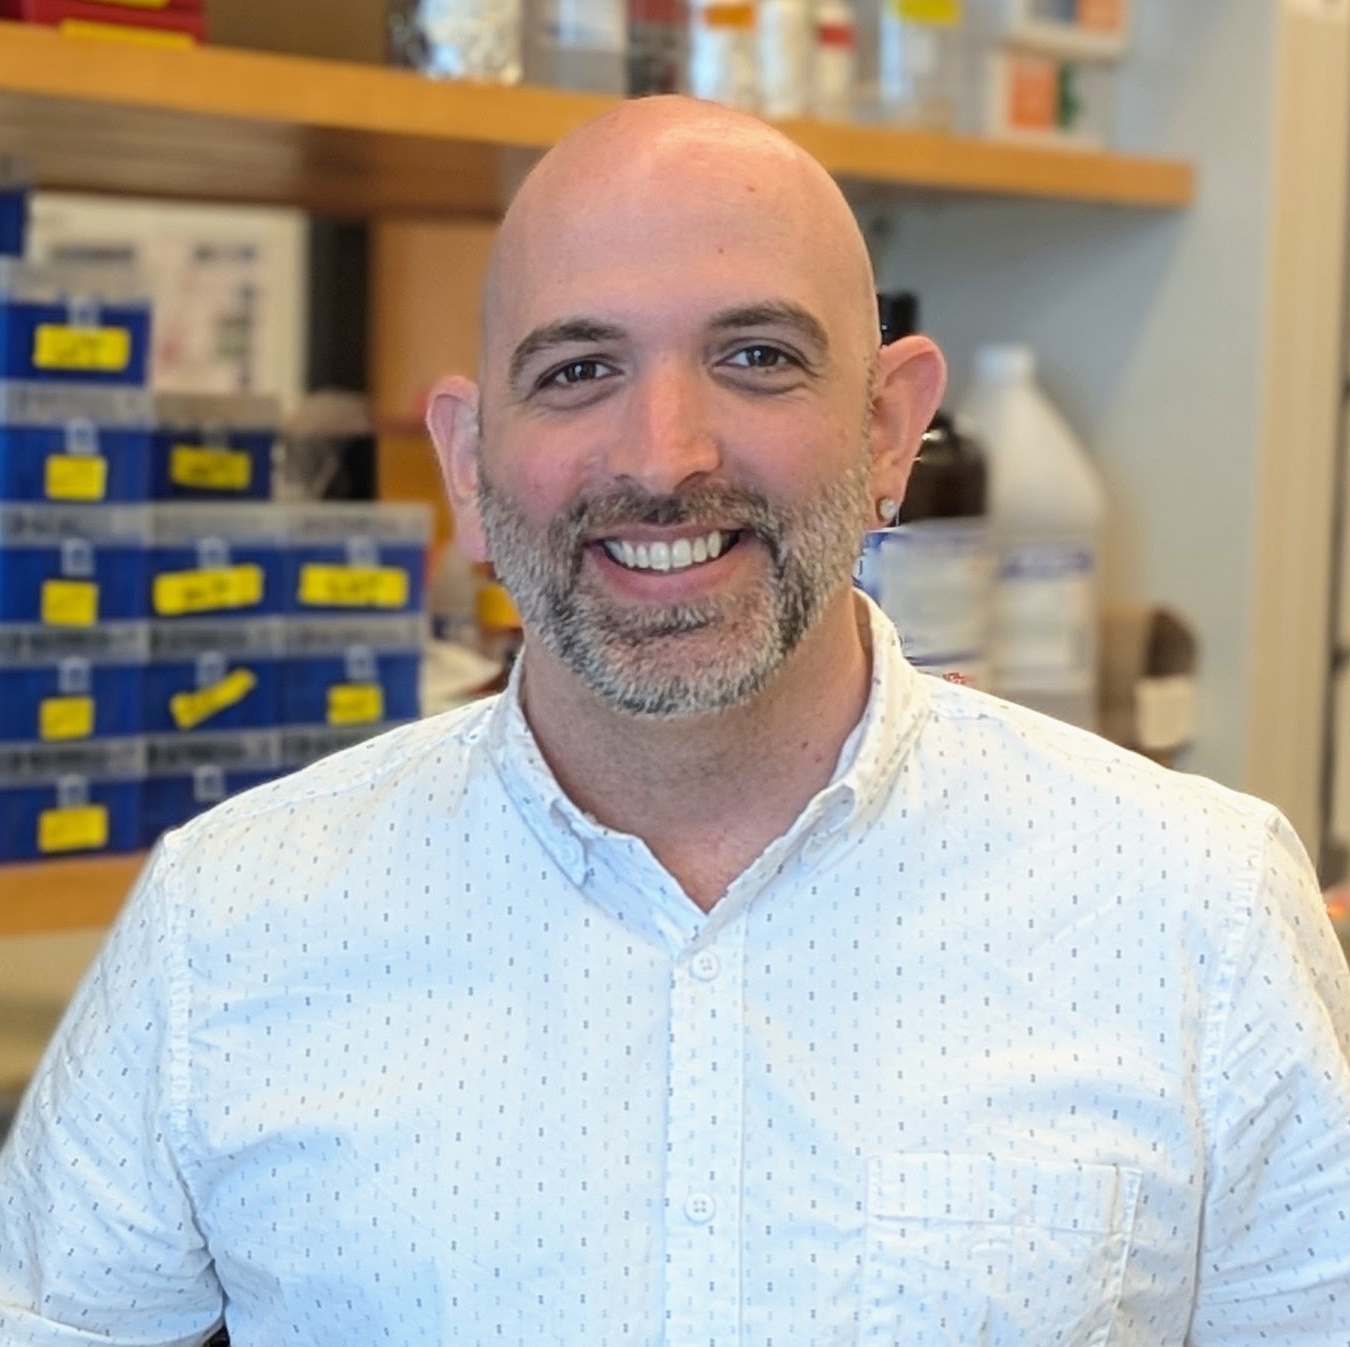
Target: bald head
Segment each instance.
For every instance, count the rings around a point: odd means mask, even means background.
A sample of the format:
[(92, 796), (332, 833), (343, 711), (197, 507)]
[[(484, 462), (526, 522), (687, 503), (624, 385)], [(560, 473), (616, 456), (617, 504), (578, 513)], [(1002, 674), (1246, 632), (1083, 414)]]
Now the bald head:
[(529, 174), (506, 214), (490, 259), (483, 297), (484, 375), (503, 357), (502, 344), (520, 321), (521, 302), (582, 258), (578, 253), (618, 239), (649, 240), (652, 268), (668, 267), (674, 258), (661, 247), (663, 235), (679, 230), (704, 231), (708, 249), (750, 244), (777, 250), (785, 266), (809, 266), (840, 297), (845, 339), (875, 349), (875, 285), (866, 247), (850, 208), (835, 182), (816, 160), (767, 124), (739, 111), (674, 95), (627, 101), (565, 137)]

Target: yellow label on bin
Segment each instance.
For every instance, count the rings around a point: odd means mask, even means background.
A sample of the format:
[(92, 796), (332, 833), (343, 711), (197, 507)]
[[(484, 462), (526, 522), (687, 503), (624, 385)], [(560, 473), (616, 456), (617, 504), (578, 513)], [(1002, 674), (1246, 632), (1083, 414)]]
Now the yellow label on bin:
[(158, 616), (171, 616), (250, 607), (262, 602), (264, 587), (264, 572), (258, 564), (248, 563), (229, 567), (166, 573), (155, 576), (152, 589), (152, 608)]
[(71, 740), (87, 738), (93, 734), (95, 717), (95, 702), (91, 696), (65, 696), (45, 698), (39, 705), (39, 738), (44, 741)]
[(105, 498), (107, 489), (107, 461), (99, 455), (90, 454), (78, 455), (49, 455), (44, 464), (44, 489), (46, 499), (56, 501), (100, 501)]
[(327, 695), (327, 723), (334, 726), (380, 722), (384, 717), (383, 689), (379, 684), (346, 684), (329, 687)]
[(46, 625), (80, 627), (96, 625), (98, 619), (99, 587), (96, 582), (52, 579), (43, 582), (40, 601), (41, 622)]
[(149, 47), (180, 49), (194, 47), (195, 39), (191, 33), (168, 30), (158, 30), (126, 23), (105, 23), (67, 19), (58, 23), (58, 30), (62, 35), (80, 38), (93, 38)]
[(245, 451), (184, 444), (173, 446), (170, 453), (169, 478), (175, 485), (192, 488), (228, 491), (244, 491), (250, 487), (252, 475), (251, 457)]
[(298, 591), (298, 602), (305, 606), (353, 607), (400, 609), (407, 605), (409, 594), (409, 578), (406, 571), (391, 567), (356, 567), (333, 565), (308, 564), (301, 567)]
[(32, 360), (37, 369), (115, 373), (127, 370), (131, 355), (131, 331), (120, 327), (83, 327), (44, 323), (36, 327)]
[(107, 807), (102, 804), (44, 810), (39, 816), (37, 848), (42, 855), (81, 850), (99, 849), (107, 846), (110, 832)]
[(242, 701), (257, 684), (257, 676), (250, 670), (241, 668), (233, 671), (214, 684), (194, 691), (177, 693), (170, 698), (169, 709), (175, 724), (180, 730), (191, 730), (219, 712)]
[(954, 26), (962, 23), (963, 0), (890, 0), (897, 17), (908, 22), (938, 26)]

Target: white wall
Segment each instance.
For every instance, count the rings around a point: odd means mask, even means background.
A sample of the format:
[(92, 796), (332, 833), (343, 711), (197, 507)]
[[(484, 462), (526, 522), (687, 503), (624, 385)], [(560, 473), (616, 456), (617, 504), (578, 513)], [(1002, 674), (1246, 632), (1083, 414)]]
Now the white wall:
[(948, 353), (958, 394), (974, 347), (984, 340), (1030, 340), (1041, 356), (1044, 384), (1098, 459), (1113, 501), (1104, 569), (1107, 597), (1166, 603), (1192, 622), (1201, 640), (1200, 726), (1197, 743), (1182, 764), (1234, 785), (1243, 785), (1248, 707), (1267, 252), (1269, 239), (1276, 8), (1266, 0), (1137, 0), (1136, 39), (1120, 87), (1120, 148), (1192, 159), (1199, 169), (1198, 200), (1184, 212), (1160, 213), (1058, 203), (907, 204), (870, 229), (882, 285), (918, 289), (924, 301), (924, 324)]

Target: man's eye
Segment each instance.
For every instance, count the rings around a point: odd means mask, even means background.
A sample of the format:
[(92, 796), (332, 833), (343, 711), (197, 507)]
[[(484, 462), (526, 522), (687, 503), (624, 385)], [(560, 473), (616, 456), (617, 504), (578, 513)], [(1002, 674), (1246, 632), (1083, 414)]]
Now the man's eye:
[(572, 387), (597, 380), (605, 376), (609, 367), (595, 359), (583, 359), (570, 362), (548, 373), (541, 382), (542, 387)]
[(789, 355), (780, 349), (769, 345), (752, 345), (736, 351), (729, 359), (728, 363), (744, 368), (755, 369), (786, 369), (794, 363)]

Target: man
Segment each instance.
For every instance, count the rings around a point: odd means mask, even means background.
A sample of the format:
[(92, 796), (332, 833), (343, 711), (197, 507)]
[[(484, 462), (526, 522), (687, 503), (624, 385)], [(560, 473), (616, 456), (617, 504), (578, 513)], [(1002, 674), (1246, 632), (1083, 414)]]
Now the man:
[(191, 1344), (224, 1320), (237, 1347), (293, 1343), (878, 1344), (1047, 1347), (1345, 1343), (1350, 1332), (1350, 1074), (1338, 1036), (1350, 1022), (1346, 975), (1298, 842), (1271, 808), (1204, 782), (1175, 777), (1087, 735), (909, 670), (892, 627), (848, 583), (862, 531), (893, 507), (944, 380), (940, 355), (922, 338), (878, 350), (868, 258), (841, 196), (819, 166), (751, 118), (676, 98), (629, 104), (568, 138), (529, 178), (505, 220), (486, 284), (481, 386), (447, 380), (429, 414), (464, 546), (494, 561), (524, 615), (526, 654), (503, 698), (398, 731), (226, 804), (163, 843), (49, 1054), (0, 1166), (0, 1343)]

